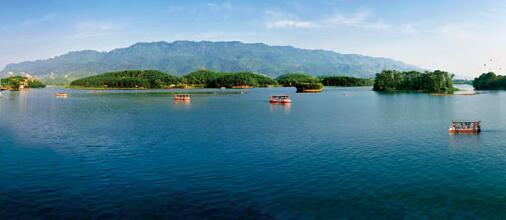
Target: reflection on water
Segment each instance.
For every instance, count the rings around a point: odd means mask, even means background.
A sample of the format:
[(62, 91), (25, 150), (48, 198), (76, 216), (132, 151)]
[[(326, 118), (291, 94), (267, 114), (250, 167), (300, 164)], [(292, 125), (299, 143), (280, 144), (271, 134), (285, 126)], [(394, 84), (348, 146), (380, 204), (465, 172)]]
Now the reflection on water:
[(283, 111), (287, 113), (289, 113), (291, 108), (292, 103), (269, 103), (270, 109), (271, 112), (276, 111)]
[(476, 133), (450, 133), (448, 134), (449, 138), (449, 145), (450, 149), (456, 149), (469, 146), (474, 147), (479, 147), (480, 139), (480, 134)]
[[(242, 95), (240, 90), (218, 90), (206, 89), (186, 90), (106, 91), (68, 90), (69, 99), (58, 99), (53, 95), (62, 88), (6, 92), (0, 102), (0, 219), (32, 219), (36, 217), (70, 219), (102, 218), (106, 219), (149, 218), (182, 219), (269, 219), (340, 219), (344, 218), (373, 219), (425, 218), (429, 219), (464, 218), (506, 219), (506, 138), (506, 92), (499, 91), (471, 96), (433, 96), (426, 94), (378, 94), (367, 88), (346, 88), (328, 87), (322, 93), (299, 94), (292, 88), (250, 89)], [(478, 135), (449, 135), (447, 129), (451, 120), (481, 120), (484, 131)], [(267, 101), (272, 94), (288, 94), (294, 102), (290, 105), (272, 105)], [(172, 95), (185, 92), (193, 95), (190, 103), (174, 102)]]
[(173, 100), (174, 106), (173, 104), (174, 109), (191, 109), (191, 101), (189, 100)]

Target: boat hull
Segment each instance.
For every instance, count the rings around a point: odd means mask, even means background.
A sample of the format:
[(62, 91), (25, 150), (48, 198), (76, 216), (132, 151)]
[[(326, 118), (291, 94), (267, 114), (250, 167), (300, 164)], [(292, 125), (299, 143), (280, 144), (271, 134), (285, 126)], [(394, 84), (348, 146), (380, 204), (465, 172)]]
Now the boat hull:
[(56, 93), (55, 96), (59, 98), (67, 98), (68, 96), (68, 94), (66, 93)]
[(449, 129), (448, 132), (451, 133), (479, 133), (482, 131), (479, 129)]
[(298, 88), (296, 92), (299, 93), (318, 93), (322, 92), (323, 89), (301, 89), (299, 90)]
[(275, 101), (277, 100), (270, 100), (270, 103), (275, 104), (290, 104), (291, 102), (291, 100)]
[(192, 99), (188, 98), (174, 98), (175, 101), (189, 101)]

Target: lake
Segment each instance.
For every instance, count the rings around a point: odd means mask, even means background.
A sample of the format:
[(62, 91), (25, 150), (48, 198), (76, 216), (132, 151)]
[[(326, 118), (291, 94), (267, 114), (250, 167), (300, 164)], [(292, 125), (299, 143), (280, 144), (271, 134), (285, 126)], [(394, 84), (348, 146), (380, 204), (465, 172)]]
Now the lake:
[[(68, 90), (69, 98), (63, 99), (54, 96), (61, 88), (34, 89), (20, 92), (2, 92), (0, 103), (0, 218), (119, 218), (220, 219), (243, 218), (259, 219), (422, 218), (493, 218), (506, 219), (506, 92), (490, 92), (469, 96), (435, 96), (414, 93), (382, 94), (374, 92), (369, 88), (344, 88), (328, 87), (320, 94), (296, 94), (294, 88), (271, 88), (244, 90), (191, 90), (192, 103), (175, 103), (172, 98), (174, 90), (133, 91), (104, 91)], [(446, 132), (452, 120), (481, 120), (483, 132), (478, 135), (451, 135)], [(269, 104), (268, 97), (274, 94), (290, 94), (294, 103), (288, 106)]]

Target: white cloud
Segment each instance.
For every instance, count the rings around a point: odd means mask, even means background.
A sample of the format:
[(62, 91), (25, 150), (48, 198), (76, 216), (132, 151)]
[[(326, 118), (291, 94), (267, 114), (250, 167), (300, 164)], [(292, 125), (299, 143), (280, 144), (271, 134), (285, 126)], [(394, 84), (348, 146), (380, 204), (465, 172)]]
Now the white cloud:
[(112, 22), (102, 22), (92, 21), (88, 21), (86, 22), (78, 23), (77, 25), (78, 29), (85, 30), (104, 31), (119, 30), (123, 28), (123, 26), (119, 24)]
[(232, 4), (228, 2), (224, 2), (226, 3), (208, 3), (207, 5), (208, 9), (216, 11), (221, 10), (232, 10), (233, 8)]
[(482, 31), (476, 30), (481, 28), (481, 26), (477, 26), (469, 23), (461, 22), (463, 23), (449, 23), (439, 26), (438, 26), (431, 30), (431, 32), (443, 35), (447, 37), (453, 38), (456, 39), (471, 39), (480, 38), (481, 33), (480, 32)]
[(167, 10), (170, 13), (179, 13), (183, 12), (187, 10), (187, 7), (183, 6), (169, 6)]
[(167, 12), (171, 13), (172, 14), (182, 13), (189, 14), (201, 14), (204, 12), (227, 12), (231, 11), (235, 8), (234, 7), (231, 3), (227, 2), (222, 2), (224, 3), (216, 3), (198, 4), (193, 6), (181, 5), (171, 5), (167, 8)]
[(193, 34), (189, 36), (186, 36), (185, 39), (190, 38), (192, 38), (196, 40), (216, 40), (220, 41), (225, 40), (232, 40), (243, 39), (245, 38), (259, 36), (259, 33), (255, 32), (234, 32), (219, 31), (215, 32), (209, 32), (197, 34)]
[(368, 10), (361, 10), (353, 14), (349, 15), (344, 14), (340, 13), (335, 13), (329, 16), (324, 17), (319, 19), (311, 20), (305, 20), (297, 19), (293, 18), (294, 16), (278, 11), (272, 11), (270, 10), (265, 12), (267, 19), (265, 26), (268, 28), (328, 28), (328, 29), (344, 27), (351, 27), (371, 29), (382, 29), (389, 28), (389, 25), (380, 20), (375, 20), (371, 19), (372, 13)]
[(309, 21), (305, 21), (287, 20), (281, 20), (277, 21), (267, 22), (266, 25), (269, 28), (316, 28), (317, 26), (316, 24)]
[(413, 36), (417, 36), (419, 33), (419, 32), (418, 28), (416, 24), (403, 24), (401, 27), (402, 34), (403, 33), (407, 35)]
[(351, 15), (347, 15), (339, 13), (335, 13), (335, 14), (329, 17), (321, 20), (322, 26), (331, 28), (335, 27), (348, 26), (352, 27), (373, 28), (388, 28), (388, 25), (379, 20), (371, 20), (370, 18), (372, 14), (369, 10), (361, 10)]
[(56, 16), (55, 14), (51, 13), (49, 14), (47, 14), (41, 17), (24, 20), (20, 25), (23, 26), (30, 26), (39, 24), (53, 20)]
[(81, 22), (77, 24), (76, 25), (76, 30), (74, 34), (67, 38), (70, 39), (80, 39), (101, 36), (114, 32), (122, 30), (125, 27), (122, 25), (114, 22), (108, 21), (88, 21), (84, 22)]

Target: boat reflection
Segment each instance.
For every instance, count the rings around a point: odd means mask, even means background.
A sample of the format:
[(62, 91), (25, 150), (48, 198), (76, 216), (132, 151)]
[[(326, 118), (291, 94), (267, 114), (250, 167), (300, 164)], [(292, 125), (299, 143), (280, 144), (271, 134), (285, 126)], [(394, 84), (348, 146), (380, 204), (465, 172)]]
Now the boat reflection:
[(189, 104), (192, 102), (189, 100), (174, 100), (174, 103), (181, 104)]
[(272, 112), (281, 110), (286, 112), (290, 112), (291, 107), (291, 103), (270, 103), (270, 111)]
[(189, 100), (174, 100), (174, 104), (173, 105), (174, 109), (190, 109), (191, 107), (191, 101)]
[(475, 148), (480, 146), (480, 136), (478, 135), (470, 135), (467, 133), (450, 133), (449, 138), (449, 149), (454, 150), (471, 148)]

